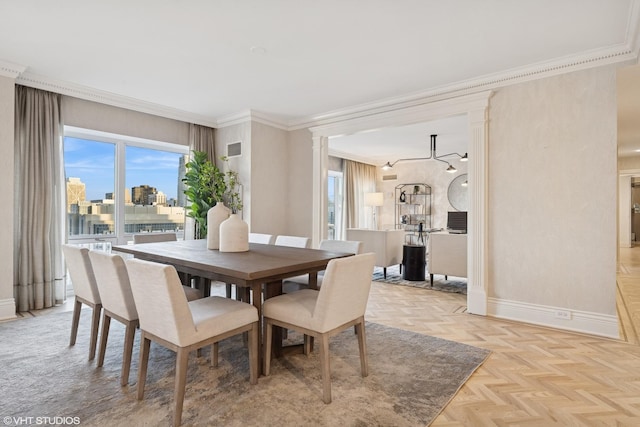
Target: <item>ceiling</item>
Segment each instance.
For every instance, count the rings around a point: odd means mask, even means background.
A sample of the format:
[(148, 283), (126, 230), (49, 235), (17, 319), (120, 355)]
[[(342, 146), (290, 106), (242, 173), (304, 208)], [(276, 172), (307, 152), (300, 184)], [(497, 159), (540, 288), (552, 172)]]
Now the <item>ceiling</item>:
[[(0, 0), (0, 72), (16, 73), (18, 83), (79, 97), (214, 126), (221, 125), (248, 110), (290, 130), (343, 114), (364, 111), (401, 100), (417, 99), (460, 90), (480, 90), (557, 69), (637, 58), (638, 0), (322, 0), (112, 0), (105, 2), (78, 0), (39, 1), (35, 0)], [(400, 157), (408, 156), (399, 152), (402, 135), (419, 145), (413, 149), (428, 150), (429, 133), (438, 133), (442, 142), (461, 139), (450, 127), (455, 118), (438, 125), (415, 126), (412, 136), (408, 129), (395, 129), (379, 146), (381, 155), (376, 161), (393, 157), (386, 141), (395, 141), (394, 152)]]

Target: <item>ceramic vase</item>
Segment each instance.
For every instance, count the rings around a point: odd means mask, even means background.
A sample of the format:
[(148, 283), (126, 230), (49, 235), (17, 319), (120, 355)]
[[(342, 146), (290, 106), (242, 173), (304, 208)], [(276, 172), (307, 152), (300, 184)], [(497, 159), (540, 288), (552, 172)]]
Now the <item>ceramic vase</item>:
[(219, 249), (220, 243), (220, 224), (228, 218), (230, 214), (230, 209), (225, 206), (223, 202), (217, 202), (215, 206), (209, 209), (207, 213), (207, 249)]
[(223, 221), (220, 227), (220, 244), (219, 248), (220, 252), (244, 252), (249, 250), (249, 237), (248, 224), (237, 214), (231, 214), (227, 220)]

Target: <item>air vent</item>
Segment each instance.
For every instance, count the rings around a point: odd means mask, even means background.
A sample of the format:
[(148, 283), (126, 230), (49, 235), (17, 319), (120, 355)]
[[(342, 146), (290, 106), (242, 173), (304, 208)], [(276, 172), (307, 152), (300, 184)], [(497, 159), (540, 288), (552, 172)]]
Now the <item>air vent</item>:
[(241, 156), (241, 142), (234, 142), (236, 143), (231, 143), (227, 144), (227, 157), (236, 157)]
[(382, 180), (384, 181), (388, 181), (397, 180), (397, 175), (393, 174), (395, 175), (383, 175)]

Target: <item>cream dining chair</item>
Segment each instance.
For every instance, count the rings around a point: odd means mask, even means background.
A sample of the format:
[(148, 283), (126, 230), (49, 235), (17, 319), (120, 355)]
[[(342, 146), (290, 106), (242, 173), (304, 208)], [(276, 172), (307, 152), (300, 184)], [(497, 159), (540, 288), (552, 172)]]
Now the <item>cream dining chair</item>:
[[(174, 232), (148, 232), (144, 233), (133, 234), (134, 244), (152, 243), (173, 241), (177, 241), (177, 234)], [(203, 297), (203, 291), (200, 290), (187, 285), (191, 283), (191, 279), (196, 279), (189, 274), (182, 272), (178, 272), (179, 276), (184, 286), (184, 289), (189, 301)]]
[(292, 236), (282, 235), (278, 235), (275, 240), (274, 244), (280, 246), (285, 246), (303, 248), (310, 248), (311, 241), (312, 240), (306, 237)]
[(258, 339), (259, 328), (257, 308), (249, 304), (221, 297), (212, 296), (188, 302), (181, 288), (177, 272), (173, 266), (135, 259), (126, 260), (133, 295), (139, 317), (141, 333), (140, 355), (137, 396), (138, 400), (143, 400), (151, 340), (176, 352), (175, 384), (174, 389), (174, 426), (180, 425), (184, 399), (187, 373), (188, 357), (191, 351), (213, 344), (211, 362), (213, 366), (217, 366), (219, 341), (244, 332), (249, 332), (248, 345), (249, 349), (250, 383), (256, 385), (258, 373)]
[(269, 244), (271, 245), (275, 243), (275, 240), (276, 236), (268, 234), (258, 233), (249, 233), (249, 243)]
[(331, 403), (331, 387), (329, 353), (329, 338), (347, 328), (355, 325), (358, 338), (362, 377), (366, 377), (368, 373), (364, 316), (370, 290), (375, 257), (373, 252), (349, 257), (331, 260), (326, 269), (323, 286), (318, 290), (305, 289), (267, 299), (263, 305), (264, 322), (266, 326), (265, 347), (265, 376), (270, 374), (271, 353), (273, 326), (278, 326), (299, 331), (305, 335), (305, 353), (308, 353), (309, 336), (318, 339), (320, 343), (320, 359), (323, 384), (323, 402)]
[(70, 340), (70, 346), (75, 345), (79, 323), (82, 303), (92, 308), (92, 315), (90, 339), (89, 352), (89, 361), (93, 360), (95, 356), (102, 303), (89, 256), (89, 249), (74, 245), (64, 244), (62, 248), (66, 263), (69, 271), (75, 296), (75, 300)]
[(97, 286), (100, 292), (103, 307), (102, 322), (102, 328), (100, 336), (100, 343), (97, 367), (103, 367), (111, 319), (115, 319), (125, 325), (125, 338), (123, 351), (120, 384), (124, 387), (128, 382), (132, 353), (136, 329), (139, 325), (138, 316), (132, 293), (127, 270), (124, 260), (120, 255), (96, 251), (90, 251), (89, 256), (96, 279)]
[[(318, 249), (333, 252), (354, 254), (356, 255), (362, 253), (362, 242), (357, 241), (337, 240), (322, 240)], [(309, 276), (306, 274), (288, 278), (283, 281), (283, 292), (288, 293), (301, 289), (309, 287)], [(320, 271), (317, 275), (317, 287), (319, 288), (322, 284), (323, 278), (325, 271)]]

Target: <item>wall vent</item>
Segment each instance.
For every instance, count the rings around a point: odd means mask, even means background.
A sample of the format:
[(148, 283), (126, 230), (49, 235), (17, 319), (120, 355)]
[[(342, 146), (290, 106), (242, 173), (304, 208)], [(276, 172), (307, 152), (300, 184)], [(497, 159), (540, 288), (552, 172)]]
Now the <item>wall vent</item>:
[(383, 175), (382, 178), (383, 181), (388, 181), (397, 180), (397, 175), (395, 174), (393, 175)]
[(241, 156), (241, 142), (236, 142), (232, 143), (228, 143), (227, 146), (227, 153), (226, 155), (228, 158)]

